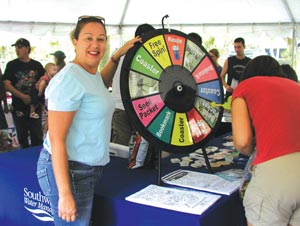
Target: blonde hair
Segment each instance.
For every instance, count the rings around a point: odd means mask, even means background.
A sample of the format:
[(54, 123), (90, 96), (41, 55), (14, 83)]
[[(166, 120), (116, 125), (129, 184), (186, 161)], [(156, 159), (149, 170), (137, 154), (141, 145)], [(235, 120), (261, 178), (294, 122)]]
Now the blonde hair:
[(56, 66), (56, 64), (52, 63), (51, 61), (49, 64), (48, 62), (45, 66), (45, 70), (47, 71), (53, 66), (57, 67)]

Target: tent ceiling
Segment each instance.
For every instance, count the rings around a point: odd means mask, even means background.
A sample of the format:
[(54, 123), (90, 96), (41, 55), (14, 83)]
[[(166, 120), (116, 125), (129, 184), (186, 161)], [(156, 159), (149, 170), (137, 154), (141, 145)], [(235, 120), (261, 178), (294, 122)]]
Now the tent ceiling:
[(76, 0), (1, 0), (1, 6), (0, 23), (5, 23), (10, 22), (10, 24), (15, 22), (36, 23), (46, 22), (47, 23), (75, 23), (79, 15), (100, 15), (105, 17), (108, 25), (119, 26), (135, 26), (138, 24), (146, 22), (155, 25), (160, 25), (162, 17), (167, 14), (169, 15), (169, 23), (179, 25), (231, 24), (263, 24), (268, 23), (283, 24), (287, 23), (300, 24), (300, 0), (204, 0), (153, 0), (149, 1), (137, 0), (111, 0), (107, 1), (101, 0), (90, 0), (88, 1)]

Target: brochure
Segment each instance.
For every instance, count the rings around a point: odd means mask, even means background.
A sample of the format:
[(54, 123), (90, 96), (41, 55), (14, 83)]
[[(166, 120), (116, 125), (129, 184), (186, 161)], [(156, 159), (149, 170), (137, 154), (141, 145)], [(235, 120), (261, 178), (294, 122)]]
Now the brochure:
[(238, 190), (240, 184), (240, 180), (230, 181), (223, 178), (219, 176), (212, 174), (196, 172), (195, 171), (183, 170), (179, 170), (175, 171), (162, 177), (162, 181), (165, 183), (188, 188), (216, 193), (220, 194), (229, 195)]
[(221, 171), (216, 173), (215, 175), (216, 175), (230, 181), (237, 181), (237, 180), (241, 182), (242, 178), (243, 180), (244, 174), (245, 174), (243, 169), (228, 169), (230, 170)]
[(187, 189), (180, 189), (176, 188), (164, 187), (156, 185), (150, 185), (145, 188), (125, 198), (128, 201), (151, 206), (187, 213), (200, 215), (217, 201), (222, 196), (204, 192)]

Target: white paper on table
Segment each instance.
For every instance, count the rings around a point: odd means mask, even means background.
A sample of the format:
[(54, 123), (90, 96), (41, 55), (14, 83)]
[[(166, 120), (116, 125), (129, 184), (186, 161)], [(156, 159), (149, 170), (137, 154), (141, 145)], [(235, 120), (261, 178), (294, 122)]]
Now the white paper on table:
[(212, 194), (205, 192), (197, 191), (193, 190), (164, 187), (156, 185), (150, 185), (145, 188), (125, 198), (128, 201), (151, 206), (172, 210), (187, 213), (200, 215), (217, 201), (221, 197), (220, 195)]
[(238, 190), (240, 184), (240, 180), (234, 181), (229, 181), (218, 176), (213, 174), (203, 173), (185, 170), (180, 170), (175, 171), (170, 173), (161, 178), (164, 183), (165, 183), (183, 187), (215, 193), (229, 195)]

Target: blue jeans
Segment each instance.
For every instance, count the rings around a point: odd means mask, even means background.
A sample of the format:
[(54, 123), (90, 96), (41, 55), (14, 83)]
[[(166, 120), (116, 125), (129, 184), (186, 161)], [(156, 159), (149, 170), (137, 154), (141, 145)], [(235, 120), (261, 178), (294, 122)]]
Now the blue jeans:
[(72, 189), (73, 194), (76, 202), (77, 211), (78, 215), (75, 222), (67, 222), (61, 219), (58, 215), (58, 191), (56, 183), (52, 166), (52, 157), (46, 149), (42, 149), (38, 160), (37, 167), (37, 175), (40, 186), (45, 196), (49, 198), (51, 205), (52, 213), (54, 218), (54, 222), (56, 226), (88, 226), (90, 223), (91, 214), (93, 202), (95, 184), (100, 177), (102, 172), (103, 166), (90, 166), (73, 161), (69, 161), (69, 171)]

